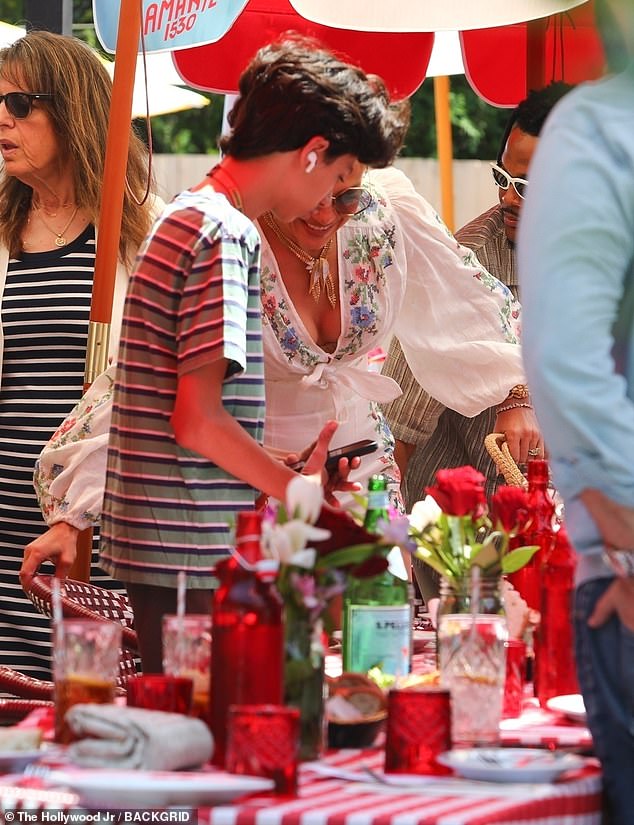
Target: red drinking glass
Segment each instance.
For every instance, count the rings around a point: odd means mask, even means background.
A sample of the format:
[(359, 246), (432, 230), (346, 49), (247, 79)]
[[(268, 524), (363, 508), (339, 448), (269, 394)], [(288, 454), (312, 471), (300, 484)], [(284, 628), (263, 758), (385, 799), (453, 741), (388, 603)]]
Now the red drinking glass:
[(159, 674), (145, 674), (131, 677), (126, 682), (128, 706), (184, 714), (189, 714), (192, 706), (193, 688), (193, 682), (191, 678)]
[(265, 705), (232, 705), (229, 709), (225, 766), (229, 772), (237, 774), (263, 776), (274, 780), (276, 793), (283, 795), (295, 795), (297, 790), (297, 772), (299, 752), (299, 732), (300, 720), (298, 708), (280, 705)]
[(451, 748), (451, 731), (450, 692), (444, 689), (427, 688), (425, 689), (391, 689), (388, 695), (388, 713), (386, 731), (385, 758), (385, 771), (396, 773), (429, 774), (448, 774), (452, 771), (437, 762), (437, 756)]

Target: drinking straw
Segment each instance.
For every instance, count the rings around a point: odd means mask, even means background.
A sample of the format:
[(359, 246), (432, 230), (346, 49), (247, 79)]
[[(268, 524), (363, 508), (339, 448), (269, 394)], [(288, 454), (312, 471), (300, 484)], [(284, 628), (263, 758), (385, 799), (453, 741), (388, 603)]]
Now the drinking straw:
[(177, 615), (179, 619), (179, 624), (182, 624), (182, 620), (185, 614), (186, 586), (186, 575), (184, 570), (178, 571), (177, 584)]
[(183, 667), (184, 663), (185, 636), (184, 621), (186, 602), (186, 575), (184, 570), (179, 570), (177, 578), (177, 637), (176, 644), (177, 658), (179, 670)]
[(475, 638), (476, 628), (476, 621), (479, 610), (480, 592), (480, 567), (477, 565), (473, 565), (471, 569), (471, 624), (469, 636), (470, 641)]
[(60, 586), (60, 582), (57, 577), (53, 577), (52, 582), (52, 613), (53, 621), (56, 626), (61, 626), (63, 616), (61, 600)]
[(54, 633), (55, 646), (57, 650), (57, 655), (60, 655), (63, 648), (63, 613), (61, 601), (60, 580), (56, 577), (52, 577), (52, 621)]

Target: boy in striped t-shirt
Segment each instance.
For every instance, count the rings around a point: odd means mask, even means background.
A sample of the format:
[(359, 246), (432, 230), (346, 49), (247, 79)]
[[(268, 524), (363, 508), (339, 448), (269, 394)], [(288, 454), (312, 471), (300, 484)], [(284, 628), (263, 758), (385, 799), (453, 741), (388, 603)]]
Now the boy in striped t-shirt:
[[(177, 573), (187, 572), (188, 611), (208, 611), (215, 561), (227, 555), (231, 540), (230, 527), (237, 511), (253, 508), (258, 490), (284, 501), (286, 488), (295, 473), (260, 447), (264, 417), (263, 361), (259, 293), (260, 239), (252, 220), (270, 210), (284, 222), (309, 212), (349, 174), (355, 161), (381, 167), (392, 162), (407, 128), (406, 104), (393, 104), (362, 71), (341, 62), (312, 42), (289, 39), (259, 51), (241, 78), (240, 95), (230, 116), (231, 133), (221, 141), (225, 157), (198, 185), (176, 197), (155, 224), (139, 256), (126, 299), (114, 396), (102, 525), (102, 566), (126, 585), (133, 606), (145, 672), (161, 671), (160, 621), (163, 614), (175, 611)], [(331, 421), (323, 430), (303, 472), (320, 471), (337, 423)]]

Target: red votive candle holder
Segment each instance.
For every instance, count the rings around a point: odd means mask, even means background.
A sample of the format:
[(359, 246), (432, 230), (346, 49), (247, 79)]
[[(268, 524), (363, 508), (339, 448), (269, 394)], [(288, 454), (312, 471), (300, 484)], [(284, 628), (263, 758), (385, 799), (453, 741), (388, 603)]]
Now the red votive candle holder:
[(444, 775), (451, 773), (450, 769), (437, 762), (437, 756), (451, 748), (451, 727), (450, 694), (448, 690), (437, 688), (423, 689), (391, 689), (388, 694), (388, 710), (385, 747), (385, 772), (402, 773)]
[(262, 704), (258, 705), (231, 705), (229, 709), (225, 766), (228, 771), (235, 774), (260, 776), (272, 779), (275, 784), (275, 793), (282, 795), (295, 795), (297, 790), (297, 775), (299, 751), (299, 709), (287, 706)]
[(143, 674), (128, 678), (126, 685), (128, 706), (161, 711), (185, 714), (189, 714), (192, 708), (193, 688), (193, 682), (191, 678), (162, 674)]
[(514, 718), (521, 715), (523, 704), (526, 662), (526, 643), (520, 640), (510, 639), (505, 642), (506, 654), (506, 673), (503, 700), (502, 718)]

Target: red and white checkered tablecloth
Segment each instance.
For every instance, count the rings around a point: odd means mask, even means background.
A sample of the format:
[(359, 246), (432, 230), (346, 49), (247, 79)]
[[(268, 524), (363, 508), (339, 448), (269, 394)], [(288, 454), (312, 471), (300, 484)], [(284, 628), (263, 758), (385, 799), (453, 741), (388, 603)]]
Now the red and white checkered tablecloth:
[(592, 738), (590, 732), (586, 726), (577, 722), (569, 721), (561, 715), (539, 707), (536, 699), (530, 699), (525, 702), (521, 717), (501, 720), (500, 729), (501, 744), (507, 746), (539, 747), (560, 748), (570, 749), (588, 753), (592, 751)]
[[(599, 769), (589, 759), (587, 768), (572, 778), (556, 783), (533, 785), (496, 785), (491, 791), (473, 788), (474, 783), (464, 783), (463, 793), (456, 784), (455, 790), (443, 790), (442, 780), (434, 783), (429, 790), (406, 790), (349, 781), (316, 773), (308, 763), (301, 767), (298, 798), (252, 797), (234, 805), (199, 810), (199, 822), (205, 825), (493, 825), (526, 823), (532, 825), (599, 825), (601, 817), (601, 781)], [(365, 765), (380, 770), (383, 764), (383, 750), (375, 749), (366, 751), (344, 750), (329, 753), (322, 761), (322, 765), (347, 770), (361, 770)]]

